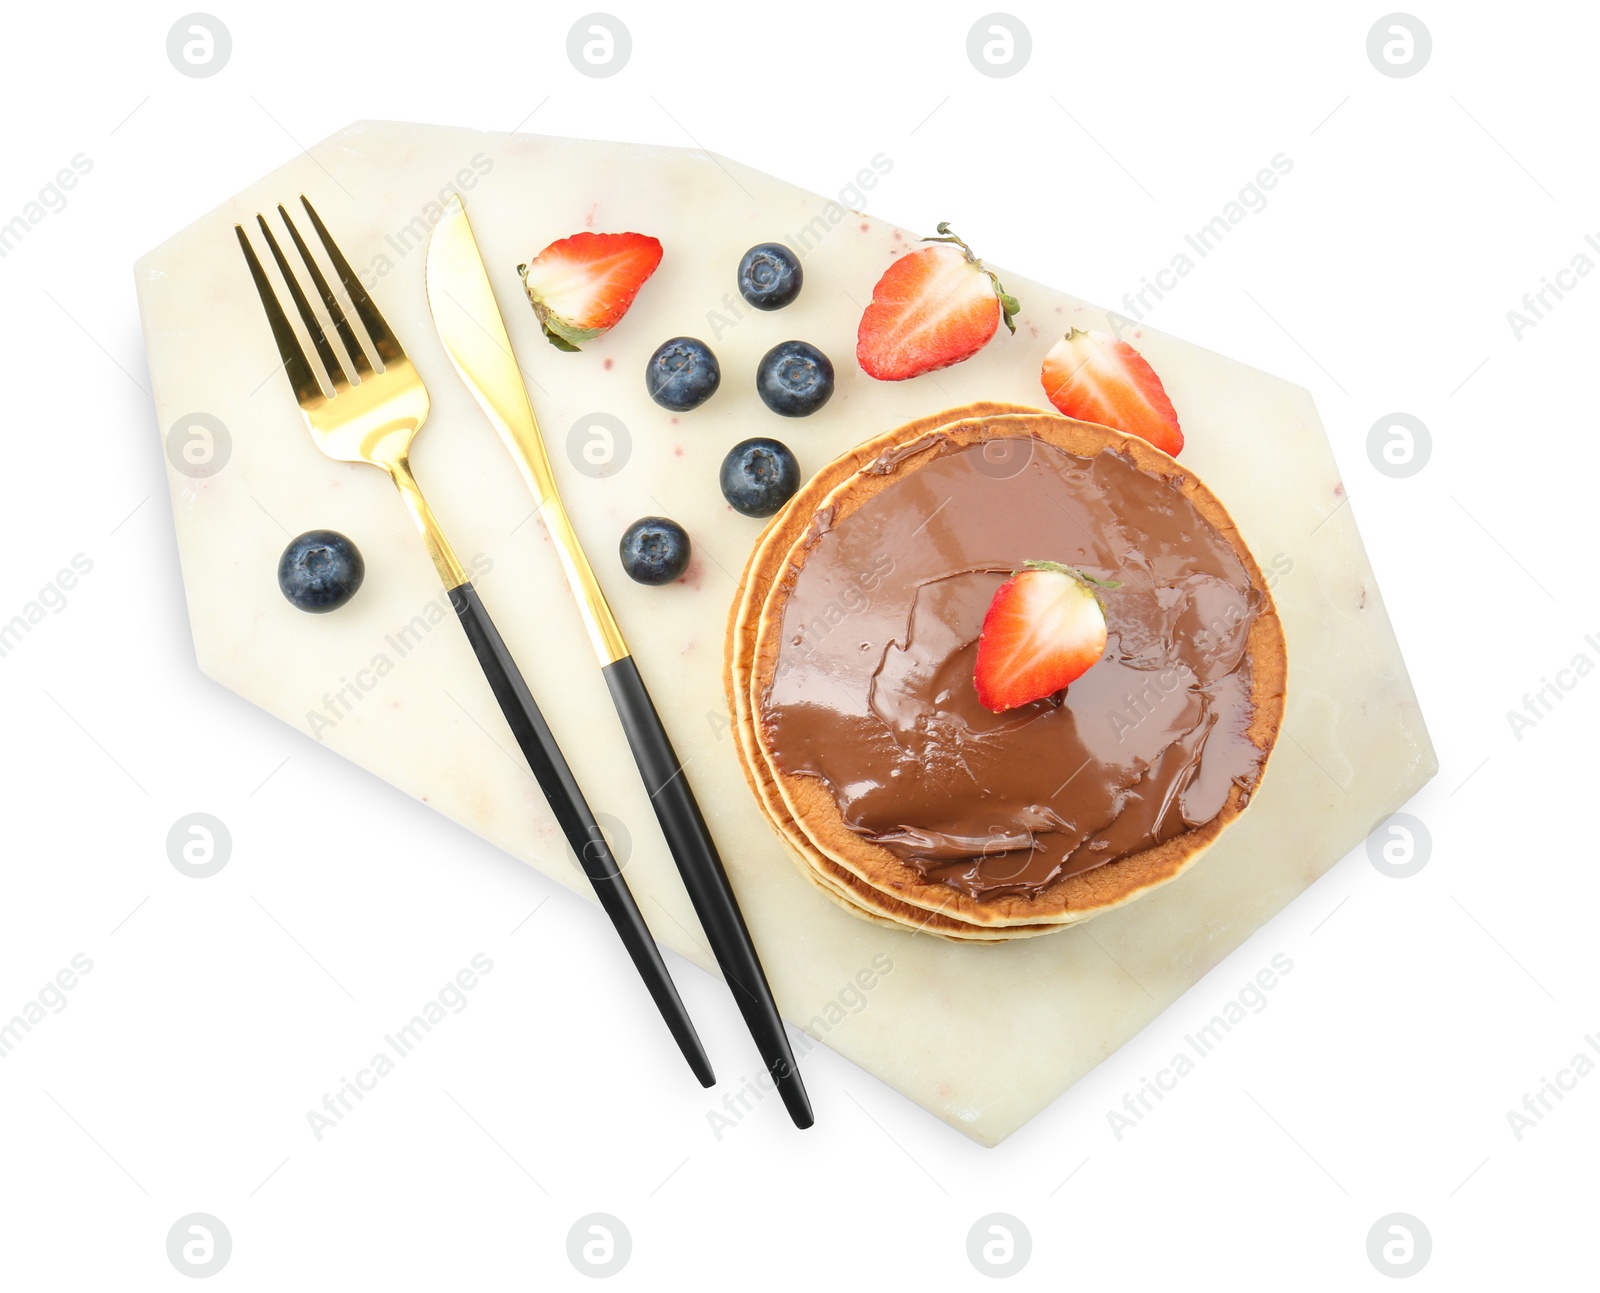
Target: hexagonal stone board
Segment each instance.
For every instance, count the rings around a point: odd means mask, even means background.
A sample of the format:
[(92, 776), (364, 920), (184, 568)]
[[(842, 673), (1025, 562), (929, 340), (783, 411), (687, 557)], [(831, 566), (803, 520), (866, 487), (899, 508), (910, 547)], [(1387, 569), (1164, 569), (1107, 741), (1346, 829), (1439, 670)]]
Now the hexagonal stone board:
[[(711, 962), (616, 723), (554, 553), (516, 471), (437, 345), (422, 285), (426, 238), (442, 191), (463, 190), (571, 510), (715, 833), (785, 1016), (979, 1142), (997, 1144), (1129, 1039), (1411, 796), (1437, 769), (1432, 749), (1312, 400), (1304, 389), (1153, 331), (1134, 334), (1185, 418), (1185, 460), (1225, 501), (1274, 584), (1290, 650), (1290, 705), (1279, 746), (1256, 803), (1187, 877), (1084, 928), (999, 947), (962, 946), (876, 927), (842, 913), (796, 871), (748, 793), (735, 758), (720, 682), (724, 622), (757, 525), (723, 505), (715, 471), (727, 447), (755, 432), (788, 433), (808, 472), (857, 441), (915, 417), (980, 398), (1039, 404), (1041, 355), (1069, 325), (1109, 328), (1106, 311), (1001, 270), (1024, 307), (1017, 338), (1002, 336), (969, 363), (906, 383), (874, 383), (854, 368), (858, 312), (887, 261), (918, 236), (741, 165), (696, 151), (385, 123), (348, 126), (141, 259), (137, 279), (198, 661), (208, 675), (576, 891), (589, 893), (511, 739), (392, 486), (375, 470), (322, 458), (301, 426), (232, 228), (304, 192), (316, 204), (424, 375), (434, 408), (413, 455), (418, 476), (522, 666), (595, 809), (622, 824), (632, 844), (627, 874), (659, 939), (708, 970)], [(624, 323), (578, 355), (558, 353), (541, 337), (514, 270), (549, 241), (584, 228), (653, 232), (667, 255)], [(366, 587), (337, 615), (307, 617), (283, 601), (273, 575), (283, 536), (262, 511), (293, 532), (326, 525), (355, 537), (369, 562)], [(836, 358), (840, 385), (830, 405), (801, 425), (780, 424), (759, 404), (750, 375), (764, 350), (787, 337), (806, 337)], [(640, 374), (655, 344), (684, 332), (712, 343), (726, 373), (722, 391), (704, 407), (676, 420), (647, 400)], [(663, 590), (633, 586), (611, 557), (623, 527), (644, 513), (669, 513), (690, 529), (698, 552), (686, 582)], [(802, 250), (807, 288), (779, 315), (745, 310), (732, 273), (747, 246), (780, 239)], [(223, 425), (226, 436), (194, 430), (196, 413)]]

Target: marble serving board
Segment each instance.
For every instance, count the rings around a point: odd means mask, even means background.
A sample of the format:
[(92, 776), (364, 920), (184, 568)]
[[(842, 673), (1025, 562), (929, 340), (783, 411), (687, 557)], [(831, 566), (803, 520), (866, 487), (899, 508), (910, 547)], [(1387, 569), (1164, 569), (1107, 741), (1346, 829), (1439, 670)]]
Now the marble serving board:
[[(1437, 770), (1433, 751), (1312, 399), (1299, 387), (1146, 328), (1128, 333), (1164, 379), (1188, 436), (1183, 458), (1227, 504), (1273, 583), (1289, 645), (1289, 712), (1256, 802), (1188, 876), (1085, 927), (1002, 946), (964, 946), (875, 926), (844, 913), (802, 878), (758, 810), (737, 763), (721, 686), (723, 630), (741, 566), (760, 527), (724, 505), (715, 478), (726, 449), (754, 433), (785, 438), (809, 472), (854, 443), (917, 416), (982, 398), (1039, 405), (1041, 356), (1068, 326), (1110, 328), (1107, 311), (1000, 268), (1023, 307), (1017, 337), (1002, 335), (970, 362), (905, 383), (876, 383), (853, 363), (856, 322), (881, 270), (920, 235), (736, 163), (697, 151), (365, 121), (342, 130), (196, 222), (138, 262), (136, 277), (154, 387), (198, 665), (211, 677), (579, 893), (591, 896), (529, 774), (508, 755), (512, 741), (392, 486), (374, 469), (326, 460), (304, 432), (236, 242), (234, 226), (307, 193), (365, 281), (429, 387), (433, 413), (413, 452), (417, 475), (525, 672), (595, 809), (623, 824), (632, 845), (627, 874), (658, 939), (708, 970), (714, 970), (620, 733), (550, 542), (507, 455), (452, 370), (434, 335), (422, 280), (427, 235), (444, 193), (463, 192), (571, 512), (717, 838), (784, 1016), (979, 1142), (999, 1143), (1119, 1048), (1410, 797)], [(550, 241), (583, 229), (651, 232), (665, 243), (665, 259), (619, 327), (578, 354), (559, 353), (542, 338), (515, 269)], [(273, 571), (285, 535), (263, 512), (292, 532), (328, 526), (354, 537), (367, 558), (367, 583), (350, 605), (327, 617), (298, 613), (280, 596)], [(797, 336), (834, 357), (839, 383), (831, 403), (803, 423), (777, 418), (758, 402), (753, 370), (770, 345)], [(641, 372), (656, 344), (681, 333), (707, 340), (721, 359), (723, 387), (703, 408), (675, 417), (647, 399)], [(687, 526), (697, 554), (684, 581), (661, 590), (632, 584), (614, 558), (620, 532), (639, 515), (666, 513)], [(778, 239), (802, 252), (806, 286), (794, 306), (768, 315), (747, 310), (736, 294), (735, 265), (751, 244)], [(838, 1003), (865, 970), (868, 1008), (848, 1013)]]

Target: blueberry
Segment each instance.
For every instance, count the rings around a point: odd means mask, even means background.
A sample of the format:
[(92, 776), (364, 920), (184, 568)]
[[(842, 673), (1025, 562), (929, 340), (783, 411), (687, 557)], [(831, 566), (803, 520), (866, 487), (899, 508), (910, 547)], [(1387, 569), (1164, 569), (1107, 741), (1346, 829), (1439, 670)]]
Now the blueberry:
[(689, 565), (691, 548), (689, 536), (681, 526), (667, 517), (644, 517), (630, 525), (623, 535), (618, 548), (624, 570), (636, 582), (648, 585), (667, 584), (681, 577)]
[(828, 402), (834, 390), (834, 368), (828, 357), (815, 347), (804, 341), (790, 340), (777, 344), (762, 357), (757, 372), (757, 391), (769, 409), (784, 416), (803, 417), (815, 412)]
[(296, 607), (310, 613), (326, 613), (342, 607), (355, 595), (364, 580), (364, 561), (356, 545), (344, 535), (330, 530), (314, 530), (302, 534), (291, 541), (284, 550), (278, 566), (278, 583), (285, 597)]
[(788, 247), (778, 243), (761, 243), (749, 249), (741, 259), (738, 270), (738, 282), (741, 293), (746, 302), (755, 308), (766, 311), (779, 309), (791, 303), (800, 292), (803, 278), (800, 262)]
[(723, 461), (719, 476), (720, 487), (726, 501), (737, 511), (746, 516), (762, 518), (773, 515), (794, 495), (800, 485), (800, 470), (795, 456), (783, 443), (771, 438), (758, 437), (743, 441), (732, 448)]
[(692, 337), (676, 337), (665, 342), (651, 355), (646, 372), (647, 391), (656, 403), (671, 410), (681, 412), (696, 408), (712, 396), (720, 385), (720, 369), (715, 356), (706, 344)]

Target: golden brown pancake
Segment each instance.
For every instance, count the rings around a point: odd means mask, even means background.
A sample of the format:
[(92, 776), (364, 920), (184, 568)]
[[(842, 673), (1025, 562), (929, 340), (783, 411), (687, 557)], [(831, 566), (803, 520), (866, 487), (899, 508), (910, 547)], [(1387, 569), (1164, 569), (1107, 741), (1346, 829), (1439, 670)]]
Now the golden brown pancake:
[[(1282, 632), (1262, 575), (1223, 507), (1191, 473), (1143, 441), (1103, 427), (1013, 406), (976, 405), (925, 418), (866, 442), (823, 469), (770, 524), (753, 550), (728, 627), (726, 683), (745, 774), (774, 827), (811, 879), (828, 895), (857, 914), (958, 939), (994, 940), (1048, 932), (1120, 905), (1183, 873), (1249, 802), (1245, 787), (1233, 785), (1216, 816), (1159, 843), (1057, 880), (1036, 892), (972, 895), (930, 877), (896, 853), (846, 825), (831, 788), (816, 776), (791, 774), (771, 746), (760, 710), (779, 658), (779, 631), (789, 590), (812, 549), (805, 539), (819, 510), (828, 509), (834, 525), (933, 457), (936, 446), (959, 447), (994, 439), (1034, 437), (1084, 459), (1110, 449), (1185, 497), (1194, 509), (1231, 547), (1260, 601), (1247, 638), (1251, 711), (1246, 736), (1266, 760), (1281, 722), (1286, 664)], [(890, 448), (902, 451), (891, 470), (879, 460)]]

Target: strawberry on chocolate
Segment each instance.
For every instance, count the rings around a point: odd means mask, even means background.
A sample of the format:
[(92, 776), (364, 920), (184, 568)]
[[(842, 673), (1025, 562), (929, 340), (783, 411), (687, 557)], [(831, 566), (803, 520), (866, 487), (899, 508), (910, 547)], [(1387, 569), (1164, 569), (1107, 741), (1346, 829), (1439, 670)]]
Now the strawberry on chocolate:
[(1002, 320), (1013, 334), (1020, 306), (962, 240), (951, 233), (948, 223), (938, 224), (939, 237), (922, 240), (929, 245), (901, 256), (890, 265), (873, 289), (872, 301), (864, 312), (858, 328), (857, 359), (866, 375), (885, 381), (902, 380), (947, 367), (970, 357), (992, 340)]
[(1181, 451), (1184, 441), (1177, 415), (1163, 385), (1147, 361), (1127, 342), (1102, 332), (1073, 328), (1046, 355), (1040, 376), (1051, 404), (1065, 415), (1136, 435), (1173, 457)]
[(1096, 580), (1075, 569), (1054, 562), (1030, 561), (997, 590), (985, 616), (978, 644), (974, 680), (980, 702), (993, 712), (1002, 712), (1048, 697), (1068, 686), (1102, 658), (1108, 639), (1105, 611), (1094, 586), (1113, 588), (1119, 585)]
[(616, 324), (628, 310), (642, 285), (656, 271), (664, 250), (656, 238), (637, 233), (602, 233), (582, 232), (550, 244), (530, 263), (517, 268), (545, 335), (559, 350), (577, 351), (581, 343), (596, 339)]

